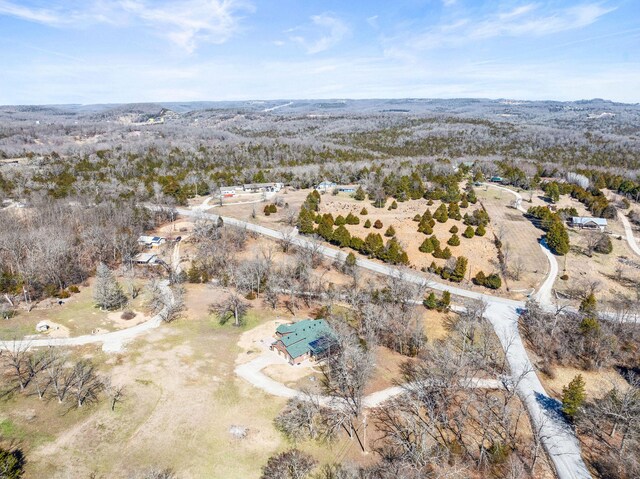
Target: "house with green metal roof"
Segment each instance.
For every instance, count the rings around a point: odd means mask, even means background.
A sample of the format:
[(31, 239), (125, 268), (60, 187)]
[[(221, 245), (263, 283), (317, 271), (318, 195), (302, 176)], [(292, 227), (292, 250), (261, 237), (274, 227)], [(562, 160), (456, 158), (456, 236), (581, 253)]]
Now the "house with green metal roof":
[(277, 340), (271, 345), (271, 349), (286, 357), (290, 364), (298, 364), (306, 359), (313, 359), (318, 360), (323, 358), (330, 354), (332, 349), (336, 347), (336, 344), (332, 329), (324, 319), (306, 319), (301, 321), (293, 323), (279, 325), (276, 330), (276, 336)]

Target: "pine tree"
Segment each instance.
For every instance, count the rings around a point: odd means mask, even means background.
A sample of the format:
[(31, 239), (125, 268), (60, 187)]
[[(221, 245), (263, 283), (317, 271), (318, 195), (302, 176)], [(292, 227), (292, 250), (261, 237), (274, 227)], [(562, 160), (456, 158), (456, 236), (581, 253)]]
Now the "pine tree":
[(591, 315), (595, 315), (597, 308), (597, 301), (594, 294), (590, 293), (589, 295), (584, 298), (581, 302), (579, 307), (579, 311)]
[(335, 226), (341, 226), (346, 224), (346, 220), (345, 219), (342, 215), (338, 215), (335, 220)]
[(455, 234), (459, 232), (459, 230), (458, 226), (454, 225), (450, 228), (449, 232), (453, 234)]
[(448, 290), (444, 290), (442, 294), (441, 303), (442, 305), (445, 309), (449, 307), (451, 300), (451, 294)]
[(315, 216), (314, 212), (303, 206), (300, 210), (297, 223), (298, 229), (301, 234), (313, 234), (314, 230)]
[(453, 234), (447, 242), (448, 245), (453, 246), (459, 246), (460, 244), (460, 238), (455, 234)]
[(369, 233), (364, 241), (364, 251), (368, 254), (374, 256), (378, 256), (383, 249), (384, 245), (382, 238), (379, 233)]
[(356, 266), (357, 261), (355, 256), (353, 252), (349, 252), (345, 259), (345, 266), (350, 267), (350, 268)]
[(419, 248), (419, 251), (425, 253), (432, 253), (434, 250), (434, 246), (432, 242), (431, 238), (425, 238), (425, 239), (422, 243)]
[(476, 234), (474, 235), (483, 237), (486, 233), (486, 230), (484, 226), (481, 224), (476, 228), (475, 233)]
[(472, 238), (475, 236), (475, 232), (472, 226), (467, 226), (463, 234), (466, 238)]
[(328, 241), (331, 241), (333, 233), (333, 222), (329, 215), (324, 215), (316, 231), (318, 235)]
[(455, 266), (451, 276), (451, 280), (456, 282), (460, 282), (463, 280), (466, 273), (468, 262), (467, 258), (463, 257), (464, 256), (459, 256), (456, 260)]
[(372, 225), (370, 220), (368, 219), (367, 219), (364, 224), (364, 228), (371, 228)]
[(364, 200), (366, 196), (365, 192), (361, 186), (359, 186), (354, 195), (354, 199), (360, 201)]
[(127, 303), (127, 299), (121, 287), (116, 280), (113, 274), (104, 263), (99, 263), (96, 272), (96, 279), (94, 287), (94, 298), (96, 305), (102, 309), (111, 310), (119, 309)]
[(345, 226), (341, 225), (333, 232), (331, 241), (341, 247), (345, 247), (350, 245), (351, 237), (349, 232)]
[(574, 420), (586, 398), (585, 385), (584, 380), (580, 374), (573, 378), (571, 382), (567, 386), (563, 388), (562, 405), (562, 411), (572, 420)]
[(389, 207), (389, 210), (394, 210), (398, 208), (397, 202), (394, 200)]
[(434, 292), (431, 292), (423, 301), (423, 305), (428, 309), (432, 310), (437, 308), (438, 306), (438, 302)]
[(396, 232), (393, 226), (389, 226), (385, 232), (384, 235), (387, 237), (391, 237), (395, 236)]
[(448, 207), (448, 217), (454, 219), (458, 220), (461, 219), (461, 216), (459, 207), (457, 203), (453, 202), (451, 202)]
[(559, 255), (566, 255), (569, 251), (569, 237), (566, 228), (560, 220), (555, 220), (552, 224), (549, 229), (546, 236), (546, 240), (549, 247), (553, 252)]
[(368, 213), (367, 209), (363, 207), (360, 212), (360, 215), (368, 215)]
[(434, 219), (441, 223), (445, 223), (449, 219), (448, 215), (448, 211), (445, 205), (441, 204), (436, 210), (433, 216)]

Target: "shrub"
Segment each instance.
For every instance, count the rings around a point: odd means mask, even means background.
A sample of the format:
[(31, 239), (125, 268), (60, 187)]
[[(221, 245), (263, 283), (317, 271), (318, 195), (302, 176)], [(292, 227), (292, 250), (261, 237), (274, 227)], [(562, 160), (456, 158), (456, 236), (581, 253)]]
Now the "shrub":
[(363, 251), (364, 247), (364, 240), (358, 237), (352, 236), (350, 242), (350, 247), (358, 251)]
[(345, 259), (345, 266), (349, 267), (353, 267), (356, 265), (357, 261), (355, 255), (351, 252), (349, 252)]
[(420, 251), (424, 253), (432, 253), (434, 250), (434, 246), (431, 238), (426, 238), (422, 243), (419, 248), (419, 252)]
[(385, 232), (384, 235), (387, 237), (391, 237), (395, 236), (396, 232), (393, 226), (389, 226)]
[(460, 238), (455, 234), (453, 234), (447, 242), (448, 245), (452, 246), (456, 246), (460, 245)]
[(71, 294), (68, 290), (64, 289), (62, 290), (60, 290), (55, 296), (60, 299), (66, 299), (70, 297), (71, 295)]
[(358, 225), (360, 222), (359, 218), (351, 213), (349, 213), (345, 219), (346, 224), (353, 225)]
[(546, 236), (546, 240), (549, 247), (553, 252), (559, 255), (566, 255), (569, 251), (569, 238), (568, 233), (564, 225), (560, 220), (555, 220), (549, 229)]
[(342, 215), (338, 215), (335, 220), (335, 226), (341, 226), (346, 224), (346, 220), (345, 219)]
[(413, 221), (418, 222), (420, 222), (421, 218), (421, 215), (417, 214), (416, 214), (413, 219)]
[(367, 209), (363, 207), (360, 212), (360, 215), (368, 215), (368, 213)]
[(136, 313), (130, 310), (125, 310), (121, 315), (121, 319), (126, 320), (130, 320), (136, 317)]
[(398, 206), (396, 200), (394, 200), (389, 207), (389, 210), (394, 210), (398, 208)]
[(364, 228), (371, 228), (372, 225), (370, 220), (368, 219), (367, 219), (364, 224)]
[(70, 293), (76, 294), (80, 292), (79, 287), (75, 285), (70, 285), (68, 289)]
[(469, 226), (468, 225), (463, 234), (466, 238), (472, 238), (475, 236), (475, 232), (473, 228), (474, 227)]
[(449, 219), (447, 207), (443, 204), (441, 204), (436, 210), (433, 216), (434, 219), (441, 223), (445, 223)]
[(486, 233), (486, 230), (484, 226), (482, 224), (478, 226), (475, 231), (475, 235), (483, 237)]
[(493, 273), (487, 276), (485, 274), (483, 271), (479, 271), (473, 279), (473, 283), (477, 285), (483, 286), (490, 289), (498, 289), (501, 287), (502, 283), (501, 279), (499, 275), (495, 273)]
[(365, 192), (361, 186), (359, 186), (354, 195), (354, 199), (360, 201), (364, 200), (366, 196)]
[(575, 376), (569, 384), (563, 388), (562, 403), (562, 409), (563, 413), (573, 420), (580, 410), (586, 398), (585, 385), (584, 380), (580, 374)]
[(564, 274), (560, 276), (560, 279), (564, 281), (567, 281), (569, 278), (570, 277), (566, 274)]
[(453, 234), (454, 234), (458, 233), (459, 229), (458, 226), (454, 225), (450, 228), (449, 232)]
[(254, 291), (251, 291), (244, 297), (248, 300), (254, 300), (256, 299), (256, 295)]
[(378, 219), (378, 221), (377, 219), (373, 225), (373, 227), (377, 229), (381, 229), (383, 227), (383, 223)]

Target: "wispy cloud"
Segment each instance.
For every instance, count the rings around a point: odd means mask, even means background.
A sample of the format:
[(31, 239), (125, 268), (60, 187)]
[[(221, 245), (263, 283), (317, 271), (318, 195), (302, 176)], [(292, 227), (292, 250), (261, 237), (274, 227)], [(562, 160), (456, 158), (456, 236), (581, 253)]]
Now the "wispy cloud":
[(242, 13), (254, 12), (254, 7), (245, 0), (189, 0), (181, 3), (170, 1), (150, 4), (147, 0), (120, 0), (115, 2), (87, 1), (81, 9), (69, 8), (63, 3), (46, 8), (29, 7), (4, 0), (0, 0), (0, 15), (6, 15), (54, 27), (77, 27), (98, 23), (107, 23), (119, 26), (141, 23), (191, 54), (202, 43), (220, 44), (227, 41), (241, 30)]
[[(311, 16), (312, 25), (302, 26), (289, 30), (289, 33), (294, 32), (304, 32), (299, 34), (291, 36), (290, 39), (302, 45), (308, 54), (316, 54), (328, 50), (342, 41), (346, 36), (350, 34), (350, 28), (345, 22), (333, 14), (327, 13)], [(319, 34), (320, 36), (314, 39), (310, 38)]]
[(241, 30), (240, 19), (243, 12), (253, 12), (253, 6), (246, 2), (235, 0), (191, 0), (187, 2), (169, 2), (159, 6), (150, 6), (147, 2), (140, 0), (124, 0), (120, 2), (123, 9), (137, 17), (146, 24), (160, 31), (172, 42), (189, 52), (193, 52), (201, 42), (220, 44), (227, 41)]
[(440, 24), (418, 34), (412, 35), (410, 42), (414, 48), (422, 49), (437, 48), (445, 46), (457, 46), (472, 42), (503, 36), (517, 37), (526, 36), (542, 36), (560, 32), (582, 28), (594, 23), (601, 17), (614, 10), (597, 3), (583, 4), (558, 10), (544, 10), (540, 4), (532, 3), (516, 7), (510, 10), (493, 12), (479, 19), (462, 18), (451, 23)]

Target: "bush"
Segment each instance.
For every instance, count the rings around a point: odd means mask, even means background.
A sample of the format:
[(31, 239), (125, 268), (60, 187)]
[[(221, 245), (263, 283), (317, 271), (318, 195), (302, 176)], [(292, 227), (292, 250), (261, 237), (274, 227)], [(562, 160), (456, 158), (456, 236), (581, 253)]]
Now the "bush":
[(364, 224), (364, 228), (371, 228), (372, 225), (370, 220), (368, 219), (367, 219)]
[(80, 289), (75, 285), (71, 285), (70, 287), (69, 285), (68, 291), (71, 293), (76, 294), (80, 292)]
[(384, 235), (387, 237), (391, 237), (395, 236), (396, 232), (393, 226), (389, 226), (385, 232)]
[(398, 208), (397, 202), (394, 200), (391, 204), (388, 209), (390, 210), (394, 210)]
[(567, 281), (569, 278), (570, 277), (566, 274), (564, 274), (560, 276), (560, 279), (564, 281)]
[(460, 245), (460, 238), (455, 234), (453, 234), (447, 242), (448, 245), (452, 246), (456, 246)]
[(350, 247), (357, 251), (363, 251), (364, 245), (364, 240), (358, 237), (353, 236), (355, 237), (351, 237), (350, 243)]
[(466, 238), (472, 238), (475, 236), (475, 232), (472, 226), (467, 226), (463, 234)]
[(419, 251), (425, 253), (432, 253), (434, 250), (434, 246), (431, 238), (426, 238), (422, 243), (419, 248)]
[(416, 214), (413, 219), (413, 221), (418, 222), (420, 222), (421, 218), (421, 215), (417, 214)]
[(499, 275), (495, 273), (493, 273), (488, 276), (487, 277), (483, 271), (479, 271), (473, 279), (473, 283), (477, 285), (483, 286), (490, 289), (498, 289), (501, 287), (502, 283), (501, 279)]
[(71, 295), (71, 293), (65, 289), (61, 290), (54, 296), (60, 299), (66, 299), (70, 297)]
[(136, 317), (136, 313), (130, 310), (125, 310), (121, 315), (121, 319), (126, 320), (130, 320)]
[(363, 207), (360, 212), (360, 215), (368, 215), (368, 213), (367, 209)]
[(449, 232), (453, 234), (454, 234), (458, 233), (459, 229), (458, 226), (454, 225), (450, 228)]
[(379, 220), (376, 220), (374, 224), (373, 223), (373, 227), (377, 229), (381, 229), (383, 227), (383, 223)]
[(484, 226), (481, 224), (476, 228), (475, 233), (476, 236), (483, 236), (486, 234), (486, 230)]
[(244, 297), (248, 300), (255, 300), (257, 296), (256, 295), (254, 291), (251, 291)]
[(335, 226), (341, 226), (346, 224), (346, 220), (345, 219), (342, 215), (338, 215), (335, 220)]
[(365, 192), (361, 186), (359, 186), (354, 195), (354, 199), (360, 201), (364, 200), (366, 196)]
[(345, 219), (346, 224), (353, 225), (358, 225), (360, 222), (359, 218), (351, 213), (349, 213)]

